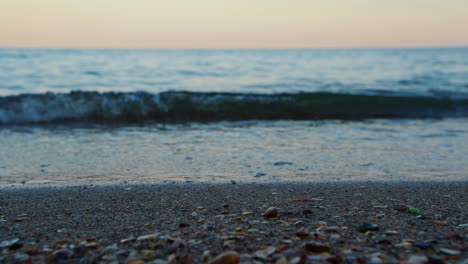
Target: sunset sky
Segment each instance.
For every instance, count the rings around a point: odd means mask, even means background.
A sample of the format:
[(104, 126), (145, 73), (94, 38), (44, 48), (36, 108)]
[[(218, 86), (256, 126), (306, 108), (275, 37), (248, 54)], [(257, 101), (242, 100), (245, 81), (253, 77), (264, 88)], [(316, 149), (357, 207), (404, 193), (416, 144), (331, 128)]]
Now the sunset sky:
[(281, 0), (103, 0), (11, 0), (0, 3), (0, 47), (92, 48), (336, 48), (391, 47), (468, 46), (468, 0)]

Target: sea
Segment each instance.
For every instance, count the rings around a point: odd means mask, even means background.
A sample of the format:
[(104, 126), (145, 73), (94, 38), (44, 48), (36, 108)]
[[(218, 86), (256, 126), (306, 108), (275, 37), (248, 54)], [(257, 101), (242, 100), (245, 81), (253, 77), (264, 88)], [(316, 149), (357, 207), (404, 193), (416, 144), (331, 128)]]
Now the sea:
[(142, 183), (255, 182), (260, 183), (298, 181), (308, 182), (379, 181), (468, 181), (468, 48), (415, 48), (411, 49), (306, 49), (284, 50), (128, 50), (56, 49), (0, 49), (0, 186), (39, 186)]

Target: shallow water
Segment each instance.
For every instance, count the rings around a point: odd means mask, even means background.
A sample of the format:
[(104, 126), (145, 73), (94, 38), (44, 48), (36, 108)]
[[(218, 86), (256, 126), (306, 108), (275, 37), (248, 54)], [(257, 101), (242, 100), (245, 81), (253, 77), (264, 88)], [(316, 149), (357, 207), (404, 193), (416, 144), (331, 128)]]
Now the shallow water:
[(275, 121), (223, 122), (208, 124), (162, 125), (158, 124), (135, 126), (19, 126), (0, 129), (0, 185), (20, 185), (23, 180), (26, 185), (112, 183), (132, 182), (136, 183), (178, 181), (212, 182), (237, 181), (251, 182), (306, 181), (350, 181), (359, 180), (390, 181), (423, 180), (466, 180), (468, 168), (468, 127), (466, 118), (448, 119), (421, 119), (350, 121)]
[(390, 181), (437, 180), (468, 180), (468, 48), (444, 49), (360, 49), (338, 50), (72, 50), (0, 49), (0, 185), (30, 185), (189, 181), (202, 182), (244, 181), (248, 182), (385, 180)]

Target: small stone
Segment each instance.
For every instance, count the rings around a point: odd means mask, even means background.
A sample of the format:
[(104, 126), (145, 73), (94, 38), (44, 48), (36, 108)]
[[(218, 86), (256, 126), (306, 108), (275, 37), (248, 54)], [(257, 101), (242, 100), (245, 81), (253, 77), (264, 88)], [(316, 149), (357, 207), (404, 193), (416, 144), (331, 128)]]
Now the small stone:
[(209, 262), (207, 263), (210, 264), (236, 264), (240, 262), (240, 257), (238, 253), (234, 251), (229, 251), (222, 253)]
[(258, 173), (253, 177), (255, 177), (257, 178), (262, 177), (268, 175), (265, 173), (260, 172)]
[(30, 263), (31, 259), (31, 258), (28, 254), (24, 254), (25, 253), (21, 254), (16, 254), (14, 255), (14, 259), (16, 263)]
[(86, 248), (90, 248), (95, 249), (100, 247), (100, 246), (99, 244), (95, 242), (90, 242), (92, 243), (88, 243), (83, 246)]
[(336, 226), (331, 226), (333, 227), (327, 227), (323, 230), (327, 231), (325, 232), (336, 233), (340, 231), (340, 228)]
[(421, 249), (428, 249), (433, 247), (433, 244), (429, 242), (422, 241), (418, 241), (414, 243), (413, 246)]
[(296, 226), (303, 226), (304, 224), (304, 222), (299, 220), (299, 221), (294, 222), (293, 225)]
[(385, 209), (389, 207), (385, 205), (376, 205), (372, 207), (380, 209)]
[(302, 247), (307, 251), (313, 252), (315, 253), (330, 252), (331, 250), (332, 249), (328, 246), (324, 244), (314, 243), (307, 243)]
[(303, 212), (304, 215), (309, 215), (313, 214), (313, 211), (309, 209), (304, 209)]
[(190, 224), (186, 223), (180, 223), (179, 226), (181, 228), (185, 228), (190, 226)]
[(9, 247), (15, 244), (19, 241), (19, 238), (14, 238), (14, 239), (3, 241), (0, 243), (0, 249), (5, 247)]
[(304, 230), (300, 230), (296, 232), (296, 236), (300, 237), (301, 238), (306, 238), (310, 236), (310, 233)]
[(136, 239), (139, 241), (147, 241), (154, 240), (158, 238), (158, 234), (150, 234), (146, 235), (140, 236)]
[(432, 222), (433, 225), (440, 226), (446, 226), (447, 224), (447, 222), (445, 221), (436, 221)]
[(423, 264), (427, 263), (428, 259), (426, 256), (412, 255), (408, 258), (408, 262), (412, 264)]
[(54, 260), (61, 262), (69, 258), (73, 253), (67, 250), (62, 250), (60, 251), (56, 251), (53, 255)]
[(105, 247), (102, 251), (104, 254), (111, 254), (119, 250), (119, 249), (116, 245), (113, 245)]
[(369, 223), (366, 222), (361, 225), (360, 225), (358, 229), (360, 233), (365, 233), (369, 231), (378, 231), (379, 229), (380, 228), (376, 225), (371, 223)]
[(393, 230), (387, 230), (383, 233), (388, 236), (391, 235), (398, 235), (399, 233), (397, 231)]
[(271, 207), (267, 209), (264, 214), (262, 214), (263, 217), (272, 218), (277, 217), (279, 212), (277, 208), (273, 207)]
[(288, 262), (287, 258), (283, 256), (284, 257), (279, 258), (275, 263), (276, 264), (288, 264)]
[(293, 163), (291, 162), (280, 161), (278, 162), (273, 163), (274, 166), (280, 166), (289, 165), (293, 165)]
[(409, 210), (409, 207), (403, 204), (401, 204), (397, 205), (393, 206), (393, 207), (396, 211), (405, 212)]
[(344, 260), (343, 256), (339, 255), (334, 255), (336, 256), (331, 256), (327, 258), (326, 259), (327, 262), (334, 264), (339, 264), (344, 262)]
[(383, 263), (382, 259), (381, 259), (378, 257), (373, 257), (366, 263), (369, 264), (381, 264)]
[(440, 251), (442, 253), (443, 253), (447, 255), (460, 255), (461, 253), (461, 251), (457, 250), (450, 249), (444, 248), (440, 248), (439, 252)]
[(119, 242), (123, 244), (135, 241), (136, 239), (132, 237), (128, 237), (130, 238), (123, 239)]
[(250, 212), (242, 212), (242, 215), (251, 215), (254, 213)]
[(318, 227), (327, 226), (327, 222), (323, 221), (317, 221), (319, 222), (315, 223), (315, 226)]
[(127, 263), (129, 264), (143, 264), (146, 262), (143, 260), (132, 260)]
[(427, 262), (423, 263), (426, 264), (444, 264), (446, 263), (443, 259), (436, 256), (429, 256)]
[(391, 245), (392, 243), (392, 241), (388, 239), (382, 239), (378, 241), (378, 244), (385, 245)]
[(23, 217), (15, 219), (15, 222), (22, 222), (28, 218), (26, 217)]

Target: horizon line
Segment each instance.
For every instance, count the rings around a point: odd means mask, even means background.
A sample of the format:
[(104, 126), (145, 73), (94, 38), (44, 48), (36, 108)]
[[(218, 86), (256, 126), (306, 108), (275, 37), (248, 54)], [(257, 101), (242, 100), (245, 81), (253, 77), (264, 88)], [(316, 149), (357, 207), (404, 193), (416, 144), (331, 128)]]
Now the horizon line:
[(200, 47), (188, 48), (171, 48), (167, 47), (153, 48), (131, 47), (61, 47), (56, 47), (34, 46), (4, 46), (0, 45), (0, 49), (12, 49), (35, 50), (182, 50), (217, 50), (221, 51), (226, 50), (273, 50), (359, 50), (363, 49), (380, 50), (403, 49), (447, 49), (468, 48), (468, 44), (464, 44), (462, 45), (443, 45), (425, 46), (421, 45), (409, 46), (401, 45), (403, 46), (370, 46), (348, 47), (280, 47), (276, 48), (266, 47), (244, 47), (210, 48), (204, 48)]

